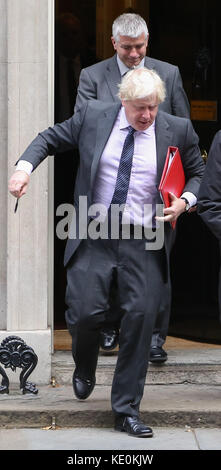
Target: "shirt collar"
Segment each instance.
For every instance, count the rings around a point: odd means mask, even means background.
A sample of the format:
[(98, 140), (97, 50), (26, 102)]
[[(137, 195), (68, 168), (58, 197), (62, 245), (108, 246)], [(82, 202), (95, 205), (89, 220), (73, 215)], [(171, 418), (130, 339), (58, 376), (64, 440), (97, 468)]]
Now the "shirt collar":
[(145, 58), (143, 58), (139, 65), (132, 68), (127, 67), (121, 60), (117, 54), (117, 61), (121, 76), (125, 75), (129, 70), (131, 70), (139, 68), (144, 67)]
[[(120, 130), (127, 128), (131, 125), (128, 121), (126, 117), (125, 108), (122, 106), (120, 110), (120, 116), (119, 129), (122, 129)], [(138, 133), (144, 133), (148, 135), (152, 135), (153, 132), (155, 132), (155, 120), (152, 125), (145, 130), (143, 131), (135, 131)]]

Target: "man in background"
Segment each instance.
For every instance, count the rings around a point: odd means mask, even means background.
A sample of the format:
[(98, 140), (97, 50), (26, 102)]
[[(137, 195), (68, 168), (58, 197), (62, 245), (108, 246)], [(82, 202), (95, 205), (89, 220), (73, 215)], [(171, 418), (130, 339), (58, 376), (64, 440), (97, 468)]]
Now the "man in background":
[[(215, 236), (219, 242), (220, 254), (221, 252), (221, 131), (218, 131), (214, 137), (210, 148), (203, 178), (200, 187), (199, 194), (199, 198), (197, 206), (198, 212), (199, 215)], [(221, 265), (220, 263), (219, 284), (218, 294), (220, 315), (221, 315)]]

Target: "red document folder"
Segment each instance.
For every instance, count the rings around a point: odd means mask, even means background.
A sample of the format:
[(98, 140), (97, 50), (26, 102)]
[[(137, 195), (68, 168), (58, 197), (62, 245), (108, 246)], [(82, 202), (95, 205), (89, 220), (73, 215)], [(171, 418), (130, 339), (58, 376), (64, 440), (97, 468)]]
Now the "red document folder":
[[(185, 184), (185, 176), (181, 159), (178, 147), (169, 146), (163, 171), (160, 183), (158, 188), (161, 194), (162, 199), (164, 203), (165, 207), (169, 207), (171, 204), (169, 193), (173, 193), (175, 196), (180, 197), (183, 191)], [(171, 223), (173, 230), (175, 227), (176, 221)]]

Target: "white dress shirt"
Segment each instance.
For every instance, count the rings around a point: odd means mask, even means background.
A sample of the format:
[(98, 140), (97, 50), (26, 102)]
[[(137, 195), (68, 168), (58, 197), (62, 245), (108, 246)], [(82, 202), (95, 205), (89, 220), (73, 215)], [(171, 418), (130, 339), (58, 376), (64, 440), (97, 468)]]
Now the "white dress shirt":
[[(155, 203), (157, 195), (156, 177), (157, 173), (155, 132), (155, 122), (146, 131), (135, 131), (134, 136), (134, 152), (130, 179), (125, 209), (124, 212), (123, 223), (141, 225), (152, 227), (152, 219), (155, 215)], [(124, 107), (122, 107), (117, 118), (100, 160), (95, 182), (94, 186), (93, 203), (100, 204), (104, 206), (108, 209), (110, 205), (115, 188), (119, 164), (124, 142), (128, 132), (128, 126), (130, 125), (127, 120)]]
[[(155, 121), (149, 128), (144, 131), (135, 131), (134, 136), (134, 153), (126, 204), (123, 215), (123, 223), (142, 225), (149, 227), (155, 226), (156, 200), (158, 189), (156, 185), (157, 166), (156, 153), (155, 128)], [(94, 187), (93, 198), (93, 203), (102, 205), (104, 209), (104, 217), (110, 205), (114, 191), (116, 182), (118, 168), (123, 146), (128, 130), (129, 124), (126, 117), (124, 107), (121, 107), (113, 128), (100, 159)], [(30, 175), (33, 169), (32, 163), (20, 159), (15, 170), (22, 170)], [(191, 206), (195, 205), (197, 200), (194, 194), (186, 192), (181, 195), (186, 198)]]

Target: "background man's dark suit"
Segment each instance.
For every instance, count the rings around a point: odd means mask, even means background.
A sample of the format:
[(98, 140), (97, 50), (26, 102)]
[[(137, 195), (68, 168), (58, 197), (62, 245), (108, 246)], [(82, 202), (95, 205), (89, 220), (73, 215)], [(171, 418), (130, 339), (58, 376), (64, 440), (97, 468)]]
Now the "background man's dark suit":
[[(84, 104), (87, 99), (97, 99), (106, 102), (119, 102), (118, 93), (118, 85), (122, 80), (117, 61), (117, 53), (112, 57), (83, 69), (81, 71), (79, 84), (75, 107), (75, 112)], [(166, 99), (159, 105), (159, 109), (176, 116), (190, 118), (190, 112), (189, 103), (183, 87), (181, 76), (178, 67), (168, 63), (149, 57), (145, 57), (145, 67), (156, 71), (164, 82), (166, 87)], [(157, 317), (152, 340), (152, 346), (162, 346), (167, 336), (170, 316), (171, 293), (170, 278), (165, 287), (159, 312)], [(111, 309), (112, 315), (109, 320), (111, 327), (114, 327), (113, 316), (114, 312), (118, 313), (118, 309), (115, 303), (115, 296), (112, 296), (113, 304)]]
[[(221, 254), (221, 131), (218, 131), (214, 137), (211, 145), (205, 170), (199, 192), (199, 197), (197, 206), (199, 215), (219, 241), (220, 249)], [(220, 317), (221, 315), (221, 270), (220, 268), (219, 283), (219, 297)]]
[[(117, 61), (117, 54), (110, 58), (81, 70), (77, 97), (75, 107), (75, 112), (88, 99), (96, 99), (108, 102), (119, 102), (118, 93), (118, 85), (121, 81), (121, 77)], [(145, 57), (144, 67), (155, 70), (164, 82), (166, 87), (166, 97), (164, 102), (159, 105), (159, 109), (173, 115), (189, 118), (190, 114), (189, 103), (183, 87), (182, 81), (178, 67), (168, 63), (149, 57)]]
[[(80, 164), (76, 181), (74, 197), (76, 212), (78, 211), (79, 196), (88, 196), (88, 207), (92, 202), (93, 187), (100, 158), (117, 116), (120, 108), (119, 104), (108, 104), (93, 100), (88, 102), (70, 119), (66, 121), (40, 133), (19, 159), (31, 162), (35, 169), (46, 156), (66, 151), (78, 145), (80, 156)], [(148, 345), (150, 344), (154, 319), (159, 305), (158, 289), (162, 282), (159, 278), (148, 276), (148, 287), (150, 294), (148, 298), (149, 305), (144, 305), (148, 312), (144, 330), (136, 325), (136, 314), (134, 318), (133, 328), (128, 329), (128, 324), (121, 325), (121, 347), (119, 351), (112, 389), (112, 407), (114, 412), (131, 416), (137, 416), (139, 412), (139, 405), (142, 397), (146, 374), (148, 355)], [(186, 177), (186, 183), (184, 191), (189, 191), (197, 196), (204, 165), (202, 161), (198, 144), (198, 139), (189, 120), (175, 117), (163, 112), (158, 112), (156, 122), (157, 184), (159, 183), (165, 161), (168, 145), (179, 146)], [(169, 257), (173, 232), (169, 223), (165, 223), (165, 242), (164, 249), (156, 254), (157, 259), (157, 266), (160, 257), (161, 277), (169, 272)], [(69, 272), (76, 259), (73, 253), (77, 255), (82, 245), (81, 240), (73, 239), (67, 242), (65, 257), (65, 263)], [(79, 310), (69, 292), (66, 316), (67, 323), (70, 329), (79, 323)], [(96, 359), (91, 348), (83, 348), (84, 359), (88, 368), (96, 367)], [(123, 349), (128, 340), (129, 333), (131, 347), (137, 351), (132, 357), (134, 364), (128, 363), (128, 356)], [(85, 286), (84, 305), (88, 305), (87, 298), (90, 294), (89, 289)], [(155, 262), (152, 266), (153, 272), (158, 270)], [(161, 203), (160, 194), (158, 194), (156, 203)], [(82, 332), (81, 339), (81, 344), (85, 344), (84, 339)], [(138, 341), (138, 334), (142, 336), (142, 341)], [(94, 331), (91, 331), (91, 338), (94, 338)], [(73, 286), (76, 279), (72, 279)], [(129, 258), (131, 255), (131, 250), (129, 250)], [(139, 358), (137, 349), (139, 346)], [(90, 370), (90, 374), (96, 371)]]

